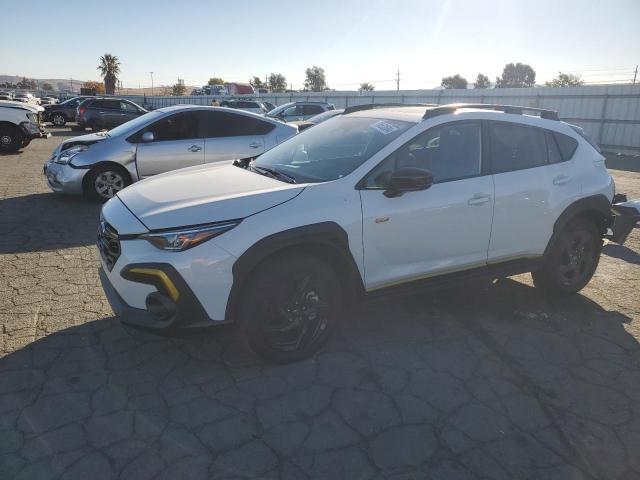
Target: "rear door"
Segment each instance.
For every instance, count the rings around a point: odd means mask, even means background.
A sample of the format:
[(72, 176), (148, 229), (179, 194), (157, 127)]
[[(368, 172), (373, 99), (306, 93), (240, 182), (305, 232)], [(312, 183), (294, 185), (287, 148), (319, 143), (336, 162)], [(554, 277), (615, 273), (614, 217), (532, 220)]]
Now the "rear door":
[(324, 110), (320, 105), (316, 105), (310, 104), (312, 105), (302, 105), (301, 108), (301, 114), (302, 120), (306, 120), (316, 115), (324, 112)]
[[(200, 111), (179, 112), (161, 119), (148, 126), (136, 135), (138, 139), (136, 159), (138, 173), (142, 178), (176, 169), (203, 164), (204, 160), (204, 140), (200, 135)], [(154, 141), (146, 143), (141, 141), (142, 134), (148, 131), (154, 133)]]
[(120, 101), (116, 100), (102, 100), (95, 103), (98, 108), (98, 124), (107, 128), (111, 128), (124, 123), (122, 119), (123, 117), (120, 108)]
[(551, 236), (554, 223), (562, 211), (578, 196), (580, 188), (579, 182), (571, 176), (570, 162), (562, 162), (553, 136), (544, 129), (519, 123), (499, 122), (488, 122), (488, 140), (490, 148), (490, 159), (495, 187), (495, 203), (493, 224), (488, 256), (490, 263), (537, 256), (543, 253)]
[(123, 121), (120, 123), (124, 123), (135, 118), (140, 115), (140, 110), (136, 106), (129, 102), (125, 101), (120, 101), (120, 111), (122, 116), (121, 120)]
[(271, 123), (240, 113), (216, 111), (204, 111), (202, 114), (201, 135), (205, 140), (205, 150), (204, 159), (205, 163), (211, 163), (228, 160), (256, 157), (265, 151), (265, 142), (264, 137), (276, 127)]

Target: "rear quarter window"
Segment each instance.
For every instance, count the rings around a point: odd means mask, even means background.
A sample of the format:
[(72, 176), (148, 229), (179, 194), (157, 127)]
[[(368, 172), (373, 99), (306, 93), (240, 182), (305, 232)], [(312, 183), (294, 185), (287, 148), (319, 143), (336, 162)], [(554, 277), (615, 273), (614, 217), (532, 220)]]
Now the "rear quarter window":
[(563, 161), (571, 159), (575, 152), (578, 146), (578, 142), (573, 138), (567, 135), (562, 134), (557, 132), (553, 132), (553, 136), (557, 143)]

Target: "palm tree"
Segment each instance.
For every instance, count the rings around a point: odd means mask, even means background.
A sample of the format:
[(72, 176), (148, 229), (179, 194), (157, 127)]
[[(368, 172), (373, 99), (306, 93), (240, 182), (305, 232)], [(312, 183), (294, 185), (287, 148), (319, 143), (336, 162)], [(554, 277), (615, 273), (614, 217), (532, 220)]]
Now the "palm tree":
[(104, 78), (105, 90), (107, 94), (114, 94), (118, 75), (120, 72), (120, 62), (117, 56), (108, 53), (100, 57), (100, 63), (97, 69), (101, 71), (101, 76)]
[(376, 88), (372, 84), (368, 82), (365, 82), (360, 84), (360, 90), (363, 91), (372, 91)]

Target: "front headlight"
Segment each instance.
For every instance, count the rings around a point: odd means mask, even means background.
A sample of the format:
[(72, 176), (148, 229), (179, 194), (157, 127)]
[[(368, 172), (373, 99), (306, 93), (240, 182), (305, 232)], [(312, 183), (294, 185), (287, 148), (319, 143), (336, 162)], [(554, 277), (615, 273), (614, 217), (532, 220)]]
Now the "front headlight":
[(61, 152), (57, 158), (53, 161), (56, 163), (65, 165), (69, 163), (74, 156), (88, 149), (88, 145), (77, 145)]
[(193, 247), (222, 234), (236, 227), (242, 220), (233, 220), (224, 222), (196, 227), (192, 227), (156, 233), (142, 234), (136, 237), (147, 241), (159, 249), (169, 251), (183, 251)]

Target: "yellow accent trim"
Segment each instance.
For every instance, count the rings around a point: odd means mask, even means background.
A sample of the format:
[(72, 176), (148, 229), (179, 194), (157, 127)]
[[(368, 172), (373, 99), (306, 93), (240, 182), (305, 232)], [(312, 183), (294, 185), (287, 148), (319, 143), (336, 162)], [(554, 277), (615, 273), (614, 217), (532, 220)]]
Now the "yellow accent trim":
[(179, 292), (167, 274), (163, 271), (158, 269), (146, 268), (133, 268), (128, 272), (144, 275), (153, 276), (159, 278), (172, 300), (175, 302), (179, 299)]

